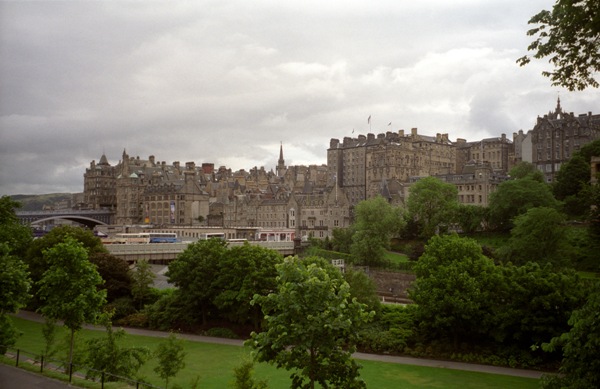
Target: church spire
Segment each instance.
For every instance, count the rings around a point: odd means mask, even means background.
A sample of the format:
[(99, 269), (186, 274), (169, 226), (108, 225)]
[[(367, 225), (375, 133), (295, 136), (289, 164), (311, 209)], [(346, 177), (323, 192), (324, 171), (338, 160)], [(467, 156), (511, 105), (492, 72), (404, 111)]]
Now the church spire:
[(280, 153), (277, 168), (277, 174), (279, 177), (283, 177), (285, 174), (286, 169), (285, 162), (283, 156), (283, 152), (282, 141), (280, 144)]

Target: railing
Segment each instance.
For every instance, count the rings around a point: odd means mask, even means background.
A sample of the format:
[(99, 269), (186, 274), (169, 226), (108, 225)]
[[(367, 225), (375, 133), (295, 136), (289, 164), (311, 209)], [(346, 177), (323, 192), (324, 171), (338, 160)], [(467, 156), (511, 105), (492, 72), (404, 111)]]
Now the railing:
[(28, 364), (34, 367), (39, 365), (39, 371), (42, 375), (45, 371), (51, 371), (68, 376), (68, 382), (72, 383), (74, 377), (80, 379), (96, 382), (100, 385), (100, 388), (104, 389), (105, 383), (114, 382), (121, 382), (137, 389), (164, 389), (162, 388), (142, 381), (138, 381), (127, 377), (120, 376), (88, 367), (83, 365), (75, 364), (70, 364), (66, 361), (58, 359), (49, 358), (26, 350), (4, 346), (0, 345), (0, 350), (6, 349), (4, 356), (10, 359), (14, 359), (16, 368), (23, 363)]

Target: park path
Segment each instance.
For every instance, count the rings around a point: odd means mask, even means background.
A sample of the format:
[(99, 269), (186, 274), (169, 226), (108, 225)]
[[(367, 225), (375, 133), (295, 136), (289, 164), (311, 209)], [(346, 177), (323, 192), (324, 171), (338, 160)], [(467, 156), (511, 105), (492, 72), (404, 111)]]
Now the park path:
[[(357, 352), (353, 355), (357, 359), (362, 360), (409, 365), (449, 369), (513, 376), (528, 378), (538, 379), (545, 373), (538, 371), (477, 364), (438, 360), (389, 355), (371, 354)], [(211, 337), (199, 335), (180, 333), (179, 337), (186, 340), (198, 342), (239, 346), (243, 346), (244, 340)], [(137, 328), (123, 327), (124, 331), (129, 334), (165, 338), (169, 336), (169, 332), (149, 330)], [(35, 312), (21, 310), (15, 316), (31, 321), (44, 322), (43, 317)], [(83, 327), (92, 330), (106, 330), (101, 326), (87, 325)]]

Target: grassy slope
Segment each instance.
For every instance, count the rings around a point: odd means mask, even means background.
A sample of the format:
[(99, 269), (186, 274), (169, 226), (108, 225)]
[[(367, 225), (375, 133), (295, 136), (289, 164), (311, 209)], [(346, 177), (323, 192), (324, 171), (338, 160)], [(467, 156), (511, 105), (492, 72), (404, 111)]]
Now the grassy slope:
[[(504, 388), (508, 387), (529, 388), (538, 388), (539, 380), (471, 372), (366, 361), (359, 361), (364, 367), (361, 372), (361, 376), (366, 382), (368, 387), (380, 389), (393, 388)], [(186, 367), (169, 384), (170, 388), (175, 382), (186, 389), (196, 377), (200, 377), (199, 387), (220, 389), (230, 387), (233, 378), (232, 369), (251, 356), (249, 350), (241, 347), (191, 342), (185, 342), (186, 352)], [(41, 334), (41, 324), (20, 319), (12, 318), (23, 335), (17, 342), (17, 347), (32, 352), (40, 353), (44, 346), (44, 340)], [(267, 379), (271, 389), (290, 388), (289, 373), (266, 364), (256, 365), (256, 378)], [(143, 345), (153, 351), (162, 339), (128, 335), (125, 342), (130, 345)], [(140, 375), (154, 384), (164, 386), (164, 384), (153, 371), (157, 363), (153, 360), (149, 360), (140, 371)], [(101, 336), (103, 332), (83, 330), (81, 335), (82, 339)]]

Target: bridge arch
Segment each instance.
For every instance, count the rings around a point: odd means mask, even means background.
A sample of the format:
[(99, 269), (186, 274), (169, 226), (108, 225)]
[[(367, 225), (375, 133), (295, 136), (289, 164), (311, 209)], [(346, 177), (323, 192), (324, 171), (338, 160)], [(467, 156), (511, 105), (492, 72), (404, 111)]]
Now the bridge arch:
[(48, 221), (57, 220), (61, 219), (76, 222), (82, 224), (91, 229), (98, 225), (106, 225), (107, 223), (101, 221), (96, 219), (84, 216), (72, 215), (57, 215), (55, 216), (51, 216), (38, 219), (31, 221), (30, 225), (34, 226)]

